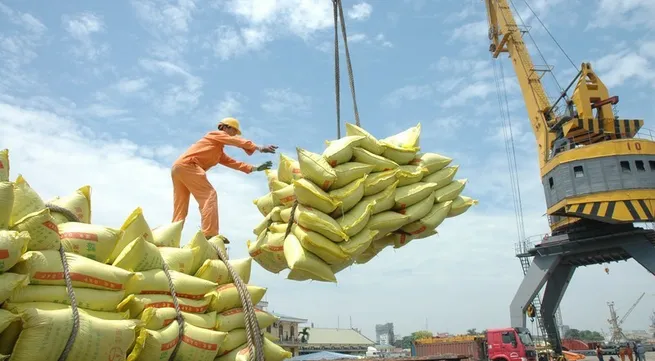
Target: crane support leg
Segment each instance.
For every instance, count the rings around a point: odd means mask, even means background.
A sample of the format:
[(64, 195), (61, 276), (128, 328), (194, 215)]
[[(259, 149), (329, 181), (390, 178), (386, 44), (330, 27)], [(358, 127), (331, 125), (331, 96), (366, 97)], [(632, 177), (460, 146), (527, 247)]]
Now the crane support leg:
[(561, 342), (556, 320), (555, 313), (559, 305), (573, 275), (575, 270), (574, 266), (566, 264), (558, 264), (550, 275), (548, 279), (541, 304), (541, 313), (548, 340), (558, 356), (562, 353)]
[(510, 307), (511, 327), (526, 327), (526, 316), (525, 312), (527, 307), (537, 295), (559, 263), (561, 258), (557, 255), (552, 255), (546, 256), (536, 255), (533, 260), (511, 303)]
[(635, 261), (636, 261), (649, 271), (651, 274), (655, 275), (655, 246), (647, 240), (642, 240), (641, 242), (637, 242), (623, 245), (623, 247), (628, 254), (633, 257)]

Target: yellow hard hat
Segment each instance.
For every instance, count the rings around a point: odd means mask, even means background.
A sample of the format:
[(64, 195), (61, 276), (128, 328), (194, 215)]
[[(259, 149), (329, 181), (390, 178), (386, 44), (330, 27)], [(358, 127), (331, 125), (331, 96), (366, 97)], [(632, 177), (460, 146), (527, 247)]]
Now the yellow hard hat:
[(241, 134), (240, 125), (239, 121), (236, 118), (228, 117), (223, 119), (219, 122), (219, 125), (222, 124), (226, 125), (236, 130), (239, 135)]

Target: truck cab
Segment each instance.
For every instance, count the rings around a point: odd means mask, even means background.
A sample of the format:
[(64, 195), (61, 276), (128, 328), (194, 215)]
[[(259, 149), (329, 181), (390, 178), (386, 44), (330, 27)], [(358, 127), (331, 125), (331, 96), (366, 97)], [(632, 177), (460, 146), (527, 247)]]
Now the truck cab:
[(535, 345), (527, 328), (510, 328), (488, 329), (486, 334), (487, 352), (488, 359), (492, 361), (536, 361), (537, 357)]

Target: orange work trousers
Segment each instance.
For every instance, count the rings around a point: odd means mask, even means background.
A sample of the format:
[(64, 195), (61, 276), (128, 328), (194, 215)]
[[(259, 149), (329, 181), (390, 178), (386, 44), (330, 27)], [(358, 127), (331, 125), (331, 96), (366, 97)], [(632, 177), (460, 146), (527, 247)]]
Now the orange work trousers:
[(219, 219), (217, 194), (214, 188), (208, 180), (205, 171), (197, 165), (190, 163), (175, 163), (172, 168), (171, 173), (174, 195), (174, 207), (173, 222), (187, 219), (190, 197), (192, 194), (198, 204), (201, 216), (201, 225), (203, 234), (208, 238), (219, 234)]

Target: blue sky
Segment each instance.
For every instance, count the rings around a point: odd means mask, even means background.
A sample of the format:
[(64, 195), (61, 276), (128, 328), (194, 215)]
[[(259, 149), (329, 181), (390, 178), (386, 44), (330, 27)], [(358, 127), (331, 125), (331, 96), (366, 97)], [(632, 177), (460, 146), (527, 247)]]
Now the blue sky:
[[(320, 153), (326, 140), (336, 138), (334, 94), (332, 12), (330, 0), (136, 0), (116, 2), (49, 2), (2, 0), (0, 4), (0, 148), (10, 147), (13, 177), (21, 173), (45, 199), (68, 193), (85, 184), (93, 185), (94, 222), (118, 227), (136, 206), (141, 206), (151, 227), (171, 221), (172, 201), (169, 167), (177, 155), (225, 116), (237, 116), (244, 127), (244, 135), (259, 144), (278, 143), (282, 152), (295, 156), (296, 145)], [(457, 177), (469, 179), (465, 194), (480, 200), (479, 206), (440, 227), (440, 234), (396, 251), (386, 250), (368, 264), (340, 272), (339, 284), (295, 283), (254, 266), (253, 283), (268, 287), (268, 300), (275, 311), (309, 319), (321, 327), (347, 326), (348, 317), (371, 338), (376, 323), (394, 322), (398, 333), (407, 334), (429, 323), (430, 330), (456, 332), (509, 325), (508, 306), (521, 279), (520, 262), (512, 255), (517, 237), (504, 144), (488, 43), (484, 3), (476, 0), (366, 0), (344, 1), (362, 126), (383, 138), (422, 122), (422, 149), (452, 156), (461, 167)], [(646, 127), (654, 128), (655, 105), (649, 100), (655, 86), (655, 5), (649, 0), (619, 1), (601, 0), (591, 10), (586, 1), (530, 0), (530, 4), (576, 65), (589, 60), (613, 94), (620, 95), (619, 113), (622, 117), (646, 119)], [(562, 303), (564, 322), (574, 328), (607, 329), (608, 301), (615, 301), (620, 314), (644, 291), (653, 290), (652, 276), (632, 261), (611, 266), (607, 276), (600, 265), (578, 270)], [(507, 85), (527, 235), (537, 235), (548, 231), (532, 133), (508, 59), (503, 60)], [(245, 243), (261, 218), (251, 200), (267, 192), (264, 174), (245, 175), (216, 167), (209, 177), (219, 191), (222, 232), (232, 239), (231, 257), (245, 257)], [(521, 0), (513, 0), (561, 85), (566, 85), (576, 72)], [(655, 298), (647, 295), (624, 325), (628, 329), (645, 329)], [(342, 121), (353, 121), (346, 67), (342, 60)], [(200, 221), (193, 201), (184, 240), (191, 238)], [(228, 150), (232, 156), (257, 164), (271, 157)], [(543, 64), (532, 47), (536, 65)], [(555, 90), (548, 75), (547, 89)]]

